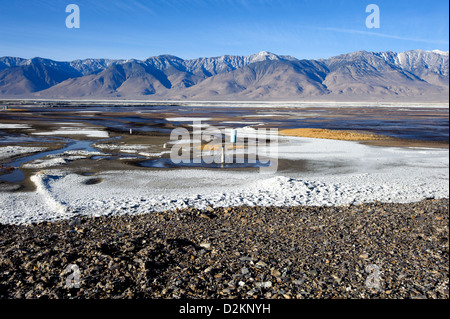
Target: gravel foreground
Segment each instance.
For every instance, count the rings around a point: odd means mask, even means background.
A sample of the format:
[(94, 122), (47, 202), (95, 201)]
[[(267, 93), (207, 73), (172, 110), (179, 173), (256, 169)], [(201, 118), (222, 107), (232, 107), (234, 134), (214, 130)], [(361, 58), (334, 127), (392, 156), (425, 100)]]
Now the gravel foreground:
[(104, 298), (205, 298), (210, 299), (229, 298), (298, 299), (359, 298), (449, 298), (449, 199), (439, 199), (407, 204), (374, 203), (339, 207), (257, 207), (211, 208), (201, 211), (194, 208), (141, 215), (90, 218), (77, 216), (69, 220), (25, 226), (0, 225), (0, 298), (65, 298), (93, 299)]

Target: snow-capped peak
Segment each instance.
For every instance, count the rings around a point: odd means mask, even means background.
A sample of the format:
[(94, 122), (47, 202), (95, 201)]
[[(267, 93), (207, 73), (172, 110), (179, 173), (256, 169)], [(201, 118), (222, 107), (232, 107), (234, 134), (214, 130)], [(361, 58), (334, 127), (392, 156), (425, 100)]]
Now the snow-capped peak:
[(437, 50), (428, 51), (431, 52), (442, 55), (447, 56), (449, 55), (449, 51), (445, 51), (439, 50), (435, 49)]
[(279, 60), (280, 58), (280, 57), (272, 53), (266, 51), (262, 51), (258, 53), (251, 56), (251, 60), (252, 60), (255, 62), (269, 60)]

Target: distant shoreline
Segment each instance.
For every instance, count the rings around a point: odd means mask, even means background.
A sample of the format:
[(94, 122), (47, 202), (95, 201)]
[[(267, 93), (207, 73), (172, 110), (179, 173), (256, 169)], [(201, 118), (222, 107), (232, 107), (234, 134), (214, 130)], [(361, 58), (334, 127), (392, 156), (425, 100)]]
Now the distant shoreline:
[(314, 107), (318, 106), (323, 107), (359, 107), (363, 106), (368, 107), (400, 107), (423, 108), (449, 108), (449, 102), (395, 102), (345, 101), (196, 101), (192, 100), (188, 101), (176, 100), (172, 101), (166, 100), (146, 100), (90, 99), (0, 99), (0, 105), (17, 106), (25, 105), (28, 107), (35, 105), (39, 107), (46, 106), (54, 107), (75, 106), (119, 106), (166, 106), (182, 106), (209, 107), (213, 106), (224, 107), (230, 106), (249, 107), (270, 107), (274, 106), (278, 107), (297, 108)]

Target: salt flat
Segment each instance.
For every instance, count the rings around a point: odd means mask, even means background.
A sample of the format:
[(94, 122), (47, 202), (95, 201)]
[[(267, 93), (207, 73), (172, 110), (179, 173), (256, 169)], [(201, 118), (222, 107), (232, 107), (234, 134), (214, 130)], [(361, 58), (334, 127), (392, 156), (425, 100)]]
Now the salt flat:
[(431, 197), (449, 198), (449, 149), (403, 148), (372, 146), (346, 141), (292, 137), (279, 137), (279, 160), (306, 160), (310, 166), (308, 170), (280, 170), (273, 174), (262, 174), (257, 171), (239, 171), (190, 169), (107, 171), (94, 176), (98, 183), (92, 184), (88, 182), (93, 176), (82, 176), (62, 169), (46, 170), (44, 174), (36, 174), (31, 179), (37, 186), (37, 192), (0, 193), (0, 222), (18, 224), (69, 218), (77, 214), (83, 214), (92, 216), (148, 213), (190, 206), (197, 208), (246, 205), (279, 206), (308, 205), (312, 206), (353, 204), (376, 201), (389, 202), (412, 202)]
[(0, 160), (2, 160), (21, 155), (29, 153), (33, 153), (42, 151), (46, 149), (45, 147), (33, 147), (13, 146), (0, 146)]
[(78, 128), (76, 129), (63, 127), (63, 128), (49, 132), (41, 132), (31, 133), (34, 135), (58, 136), (63, 135), (83, 135), (96, 138), (97, 137), (101, 138), (105, 138), (109, 137), (109, 136), (108, 132), (107, 132), (93, 128), (82, 128), (84, 129)]

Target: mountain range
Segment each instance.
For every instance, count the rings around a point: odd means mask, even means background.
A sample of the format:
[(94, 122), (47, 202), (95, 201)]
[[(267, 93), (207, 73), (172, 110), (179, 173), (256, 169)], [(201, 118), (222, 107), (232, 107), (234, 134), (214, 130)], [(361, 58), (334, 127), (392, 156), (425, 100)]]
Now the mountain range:
[(449, 52), (413, 50), (400, 53), (390, 51), (384, 52), (372, 52), (360, 51), (318, 60), (301, 60), (290, 56), (278, 55), (264, 51), (248, 56), (225, 56), (185, 60), (171, 55), (161, 55), (142, 60), (134, 60), (90, 59), (61, 62), (43, 58), (26, 59), (15, 57), (0, 57), (0, 98), (85, 99), (134, 99), (157, 100), (231, 100), (242, 101), (247, 100), (288, 101), (319, 100), (354, 101), (416, 101), (449, 102)]

